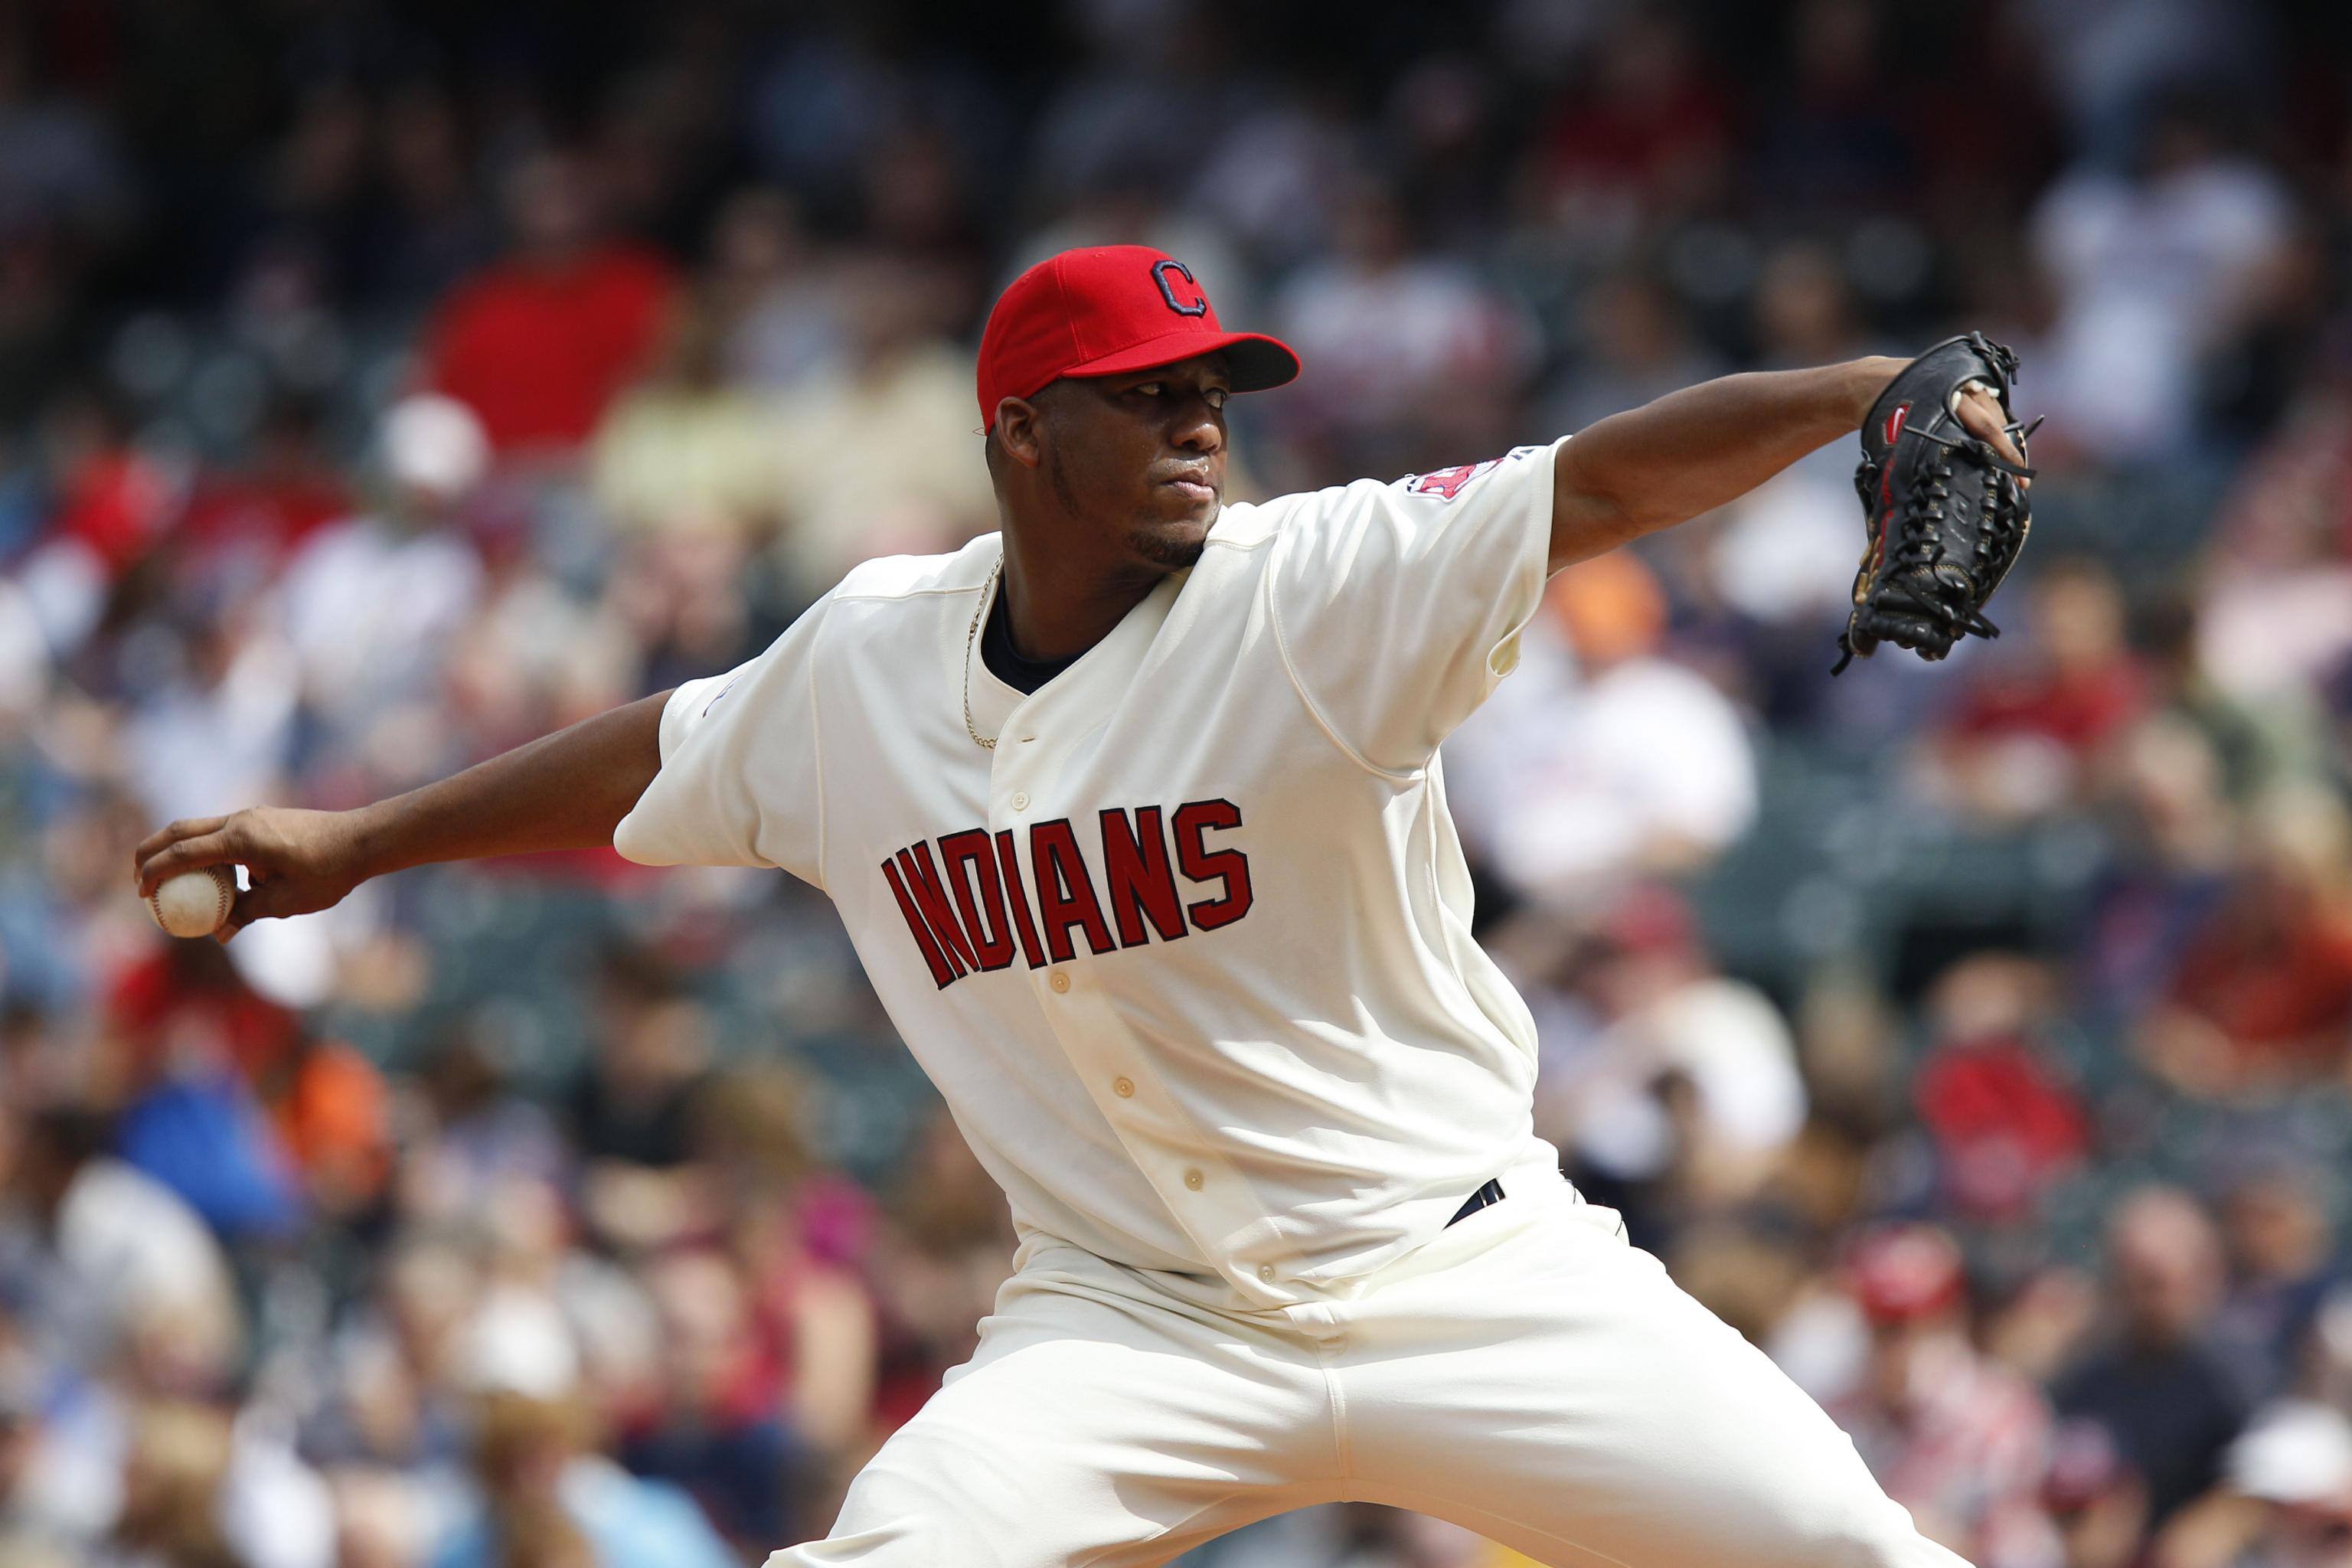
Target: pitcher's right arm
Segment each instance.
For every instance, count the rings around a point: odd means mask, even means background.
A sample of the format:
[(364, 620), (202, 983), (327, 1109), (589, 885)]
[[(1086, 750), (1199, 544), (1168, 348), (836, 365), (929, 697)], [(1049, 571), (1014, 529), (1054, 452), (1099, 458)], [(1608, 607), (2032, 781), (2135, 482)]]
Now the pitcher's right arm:
[(267, 806), (244, 809), (226, 816), (176, 821), (150, 837), (134, 852), (135, 882), (142, 899), (171, 876), (225, 862), (247, 866), (251, 887), (241, 895), (219, 938), (225, 942), (251, 921), (311, 912), (336, 904), (363, 879), (431, 862), (605, 846), (661, 768), (660, 724), (668, 692), (623, 705), (484, 762), (446, 779), (364, 807), (338, 812)]

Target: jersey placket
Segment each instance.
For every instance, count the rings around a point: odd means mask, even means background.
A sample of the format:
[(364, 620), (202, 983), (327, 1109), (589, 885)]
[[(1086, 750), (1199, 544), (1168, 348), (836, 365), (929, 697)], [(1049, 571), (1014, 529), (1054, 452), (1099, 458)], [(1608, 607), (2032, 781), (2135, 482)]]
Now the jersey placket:
[[(1171, 1096), (1106, 987), (1116, 986), (1120, 955), (1095, 952), (1082, 931), (1070, 932), (1070, 956), (1025, 972), (1038, 1008), (1070, 1066), (1140, 1173), (1205, 1258), (1254, 1305), (1286, 1305), (1299, 1300), (1275, 1260), (1282, 1255), (1280, 1230), (1247, 1183)], [(1024, 882), (1039, 885), (1032, 837), (1036, 825), (1066, 818), (1087, 849), (1092, 875), (1097, 818), (1105, 806), (1152, 803), (1148, 764), (1129, 782), (1112, 748), (1100, 744), (1105, 715), (1119, 710), (1143, 654), (1178, 587), (1173, 582), (1156, 592), (1086, 658), (1034, 694), (1018, 694), (980, 667), (973, 670), (975, 716), (1010, 698), (992, 752), (988, 795), (991, 833), (1011, 833)]]

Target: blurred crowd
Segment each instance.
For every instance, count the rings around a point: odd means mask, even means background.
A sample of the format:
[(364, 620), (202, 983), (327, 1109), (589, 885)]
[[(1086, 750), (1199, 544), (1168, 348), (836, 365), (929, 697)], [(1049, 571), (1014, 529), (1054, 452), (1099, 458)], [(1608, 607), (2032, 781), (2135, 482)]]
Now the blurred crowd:
[[(1066, 244), (1140, 240), (1183, 257), (1233, 323), (1286, 334), (1307, 366), (1295, 388), (1234, 405), (1237, 495), (1429, 469), (1550, 437), (1709, 374), (1909, 351), (1971, 326), (2019, 348), (2039, 478), (2033, 547), (1992, 608), (2007, 633), (1932, 667), (1893, 652), (1827, 678), (1861, 534), (1842, 442), (1717, 514), (1556, 578), (1517, 676), (1444, 749), (1481, 921), (1542, 1026), (1538, 1122), (1582, 1187), (1834, 1413), (1892, 1494), (1981, 1568), (2344, 1568), (2352, 1563), (2352, 18), (2341, 8), (2205, 1), (1478, 0), (1469, 5), (1078, 0), (1034, 8), (888, 4), (29, 0), (0, 7), (0, 1568), (725, 1568), (824, 1529), (846, 1477), (967, 1352), (1012, 1253), (1004, 1208), (905, 1058), (820, 897), (777, 874), (641, 871), (603, 853), (410, 872), (229, 946), (164, 941), (129, 892), (130, 847), (162, 821), (259, 803), (355, 805), (751, 654), (858, 559), (950, 546), (995, 523), (971, 407), (972, 350), (986, 303), (1020, 267)], [(1187, 1559), (1214, 1568), (1495, 1568), (1509, 1559), (1450, 1526), (1369, 1508), (1275, 1520)]]

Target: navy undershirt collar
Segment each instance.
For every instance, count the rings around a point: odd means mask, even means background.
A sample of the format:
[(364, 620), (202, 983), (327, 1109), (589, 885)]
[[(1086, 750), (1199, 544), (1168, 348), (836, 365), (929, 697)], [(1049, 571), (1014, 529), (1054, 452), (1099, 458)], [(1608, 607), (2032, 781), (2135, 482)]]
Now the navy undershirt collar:
[(1025, 694), (1033, 694), (1076, 662), (1076, 657), (1049, 660), (1030, 659), (1017, 652), (1010, 636), (1006, 597), (1002, 591), (997, 593), (981, 641), (982, 656), (986, 668), (1001, 682)]

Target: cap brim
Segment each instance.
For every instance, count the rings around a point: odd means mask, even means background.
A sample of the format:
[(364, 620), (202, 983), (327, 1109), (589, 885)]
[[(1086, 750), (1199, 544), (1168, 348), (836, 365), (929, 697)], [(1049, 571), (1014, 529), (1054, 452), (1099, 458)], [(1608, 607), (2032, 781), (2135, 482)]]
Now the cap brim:
[(1075, 378), (1097, 378), (1153, 368), (1220, 353), (1225, 354), (1233, 391), (1242, 393), (1265, 390), (1289, 383), (1300, 374), (1301, 361), (1290, 347), (1274, 337), (1255, 333), (1178, 331), (1148, 341), (1080, 366), (1066, 369), (1061, 375)]

